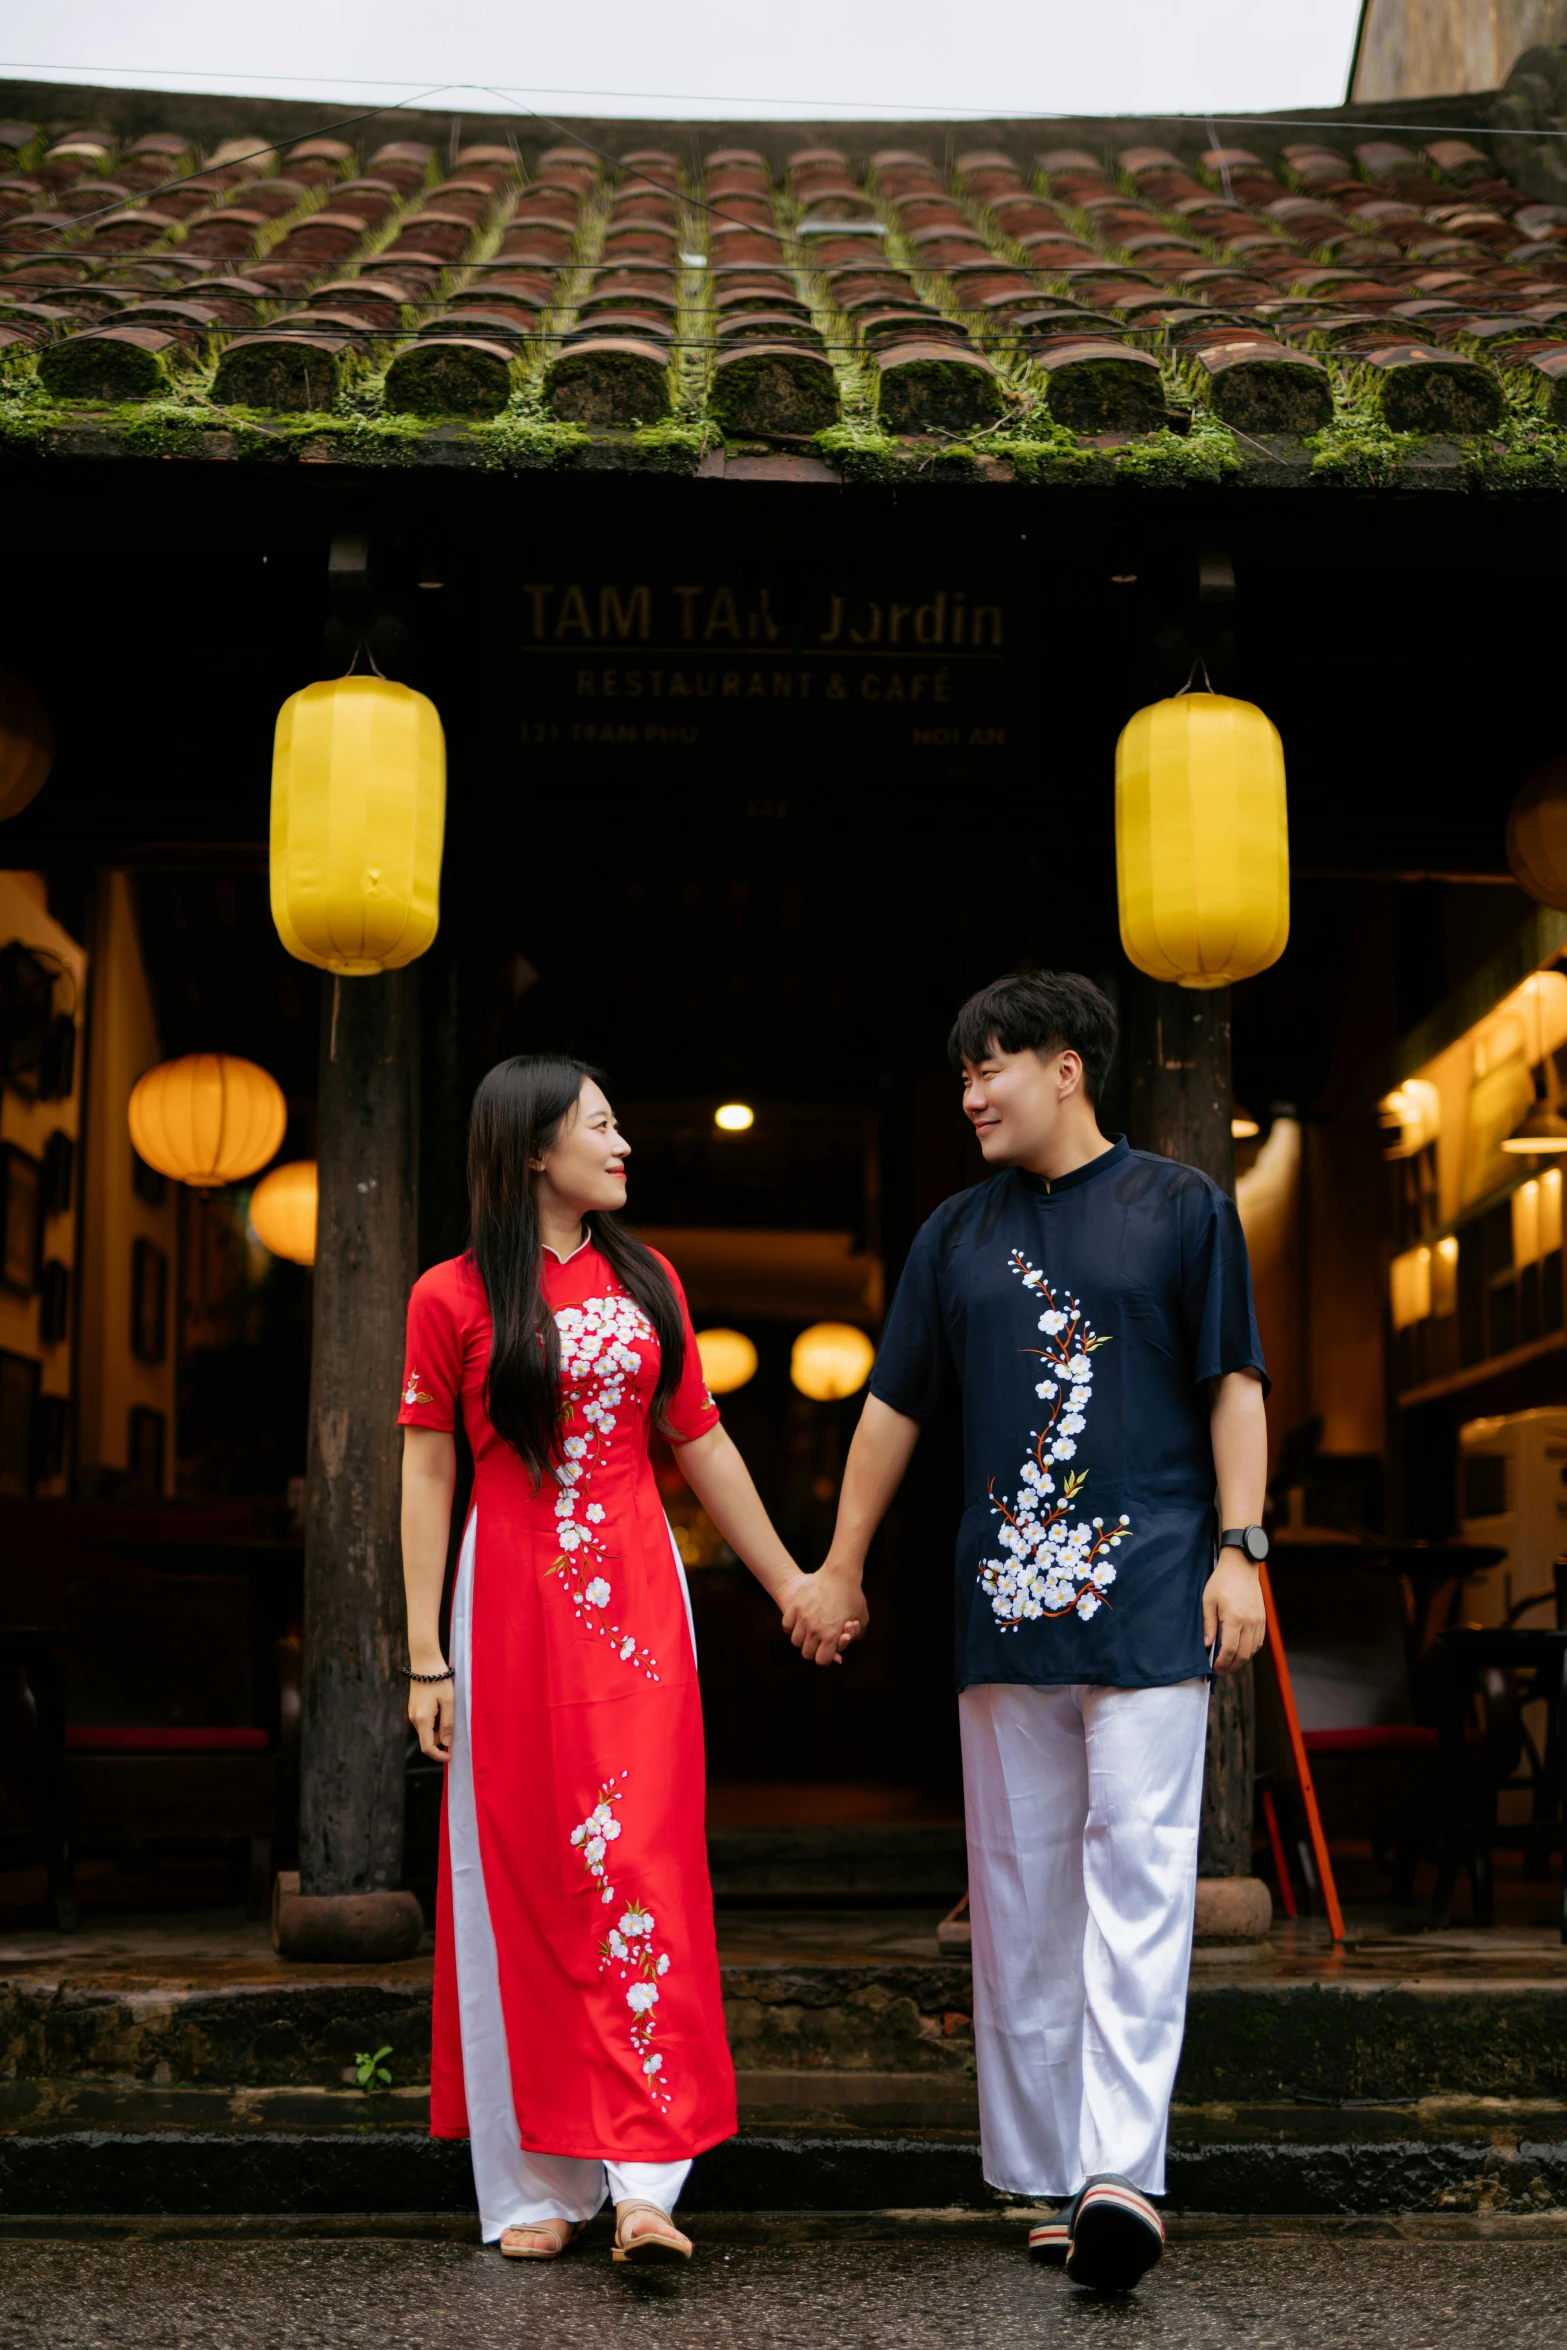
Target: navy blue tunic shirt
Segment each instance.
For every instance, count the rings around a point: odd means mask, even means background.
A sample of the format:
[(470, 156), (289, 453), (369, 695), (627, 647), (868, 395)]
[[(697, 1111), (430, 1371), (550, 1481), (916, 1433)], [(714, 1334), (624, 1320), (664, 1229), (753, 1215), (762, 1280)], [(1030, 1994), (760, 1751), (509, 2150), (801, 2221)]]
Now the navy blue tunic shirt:
[(924, 1422), (956, 1386), (963, 1406), (965, 1487), (956, 1561), (957, 1686), (981, 1683), (1168, 1685), (1207, 1673), (1200, 1596), (1213, 1563), (1216, 1526), (1207, 1380), (1242, 1369), (1265, 1375), (1243, 1233), (1233, 1201), (1199, 1170), (1128, 1147), (1118, 1136), (1109, 1151), (1055, 1182), (1011, 1168), (945, 1202), (918, 1233), (888, 1315), (869, 1390), (898, 1412)]

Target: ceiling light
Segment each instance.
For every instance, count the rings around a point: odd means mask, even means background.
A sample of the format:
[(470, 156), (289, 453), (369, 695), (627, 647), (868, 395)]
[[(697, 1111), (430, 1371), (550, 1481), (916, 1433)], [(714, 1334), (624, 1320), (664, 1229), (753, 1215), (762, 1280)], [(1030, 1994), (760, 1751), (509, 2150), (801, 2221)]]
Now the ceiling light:
[(754, 1111), (749, 1105), (737, 1102), (723, 1104), (714, 1111), (714, 1125), (724, 1132), (742, 1132), (751, 1128), (754, 1123)]
[(1259, 1121), (1240, 1105), (1235, 1105), (1230, 1127), (1232, 1139), (1238, 1141), (1255, 1139), (1260, 1133)]
[(1567, 1121), (1545, 1103), (1536, 1103), (1514, 1132), (1504, 1139), (1501, 1145), (1502, 1152), (1518, 1155), (1546, 1154), (1567, 1151)]

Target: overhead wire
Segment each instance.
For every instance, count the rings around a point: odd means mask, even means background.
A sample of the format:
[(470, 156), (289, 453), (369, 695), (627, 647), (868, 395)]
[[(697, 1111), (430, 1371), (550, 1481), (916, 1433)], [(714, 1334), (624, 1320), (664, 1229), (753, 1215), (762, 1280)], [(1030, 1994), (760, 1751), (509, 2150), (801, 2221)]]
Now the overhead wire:
[[(864, 109), (886, 121), (919, 116), (938, 121), (1077, 123), (1081, 122), (1166, 122), (1200, 129), (1211, 123), (1262, 129), (1359, 130), (1435, 134), (1567, 139), (1567, 127), (1478, 124), (1474, 121), (1435, 123), (1377, 120), (1341, 113), (1323, 116), (1290, 110), (1250, 116), (1221, 109), (1143, 109), (1097, 114), (1087, 110), (991, 108), (954, 110), (913, 101), (900, 102), (897, 113), (888, 99), (844, 99), (747, 94), (614, 91), (448, 81), (425, 91), (424, 96), (467, 93), (517, 100), (521, 112), (536, 112), (526, 101), (536, 97), (594, 99), (664, 105), (784, 106), (841, 111)], [(0, 60), (0, 72), (133, 74), (166, 73), (169, 78), (217, 82), (238, 80), (293, 84), (341, 81), (349, 86), (421, 88), (422, 84), (393, 77), (253, 74), (223, 70)], [(401, 100), (389, 103), (406, 108), (423, 100)], [(313, 135), (327, 135), (326, 125)]]

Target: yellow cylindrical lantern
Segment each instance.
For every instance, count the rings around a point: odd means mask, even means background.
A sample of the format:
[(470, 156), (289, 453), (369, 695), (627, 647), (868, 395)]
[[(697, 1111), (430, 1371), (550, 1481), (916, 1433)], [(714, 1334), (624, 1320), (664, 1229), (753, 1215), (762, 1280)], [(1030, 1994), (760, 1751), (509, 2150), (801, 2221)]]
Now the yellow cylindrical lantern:
[(1506, 858), (1516, 879), (1536, 901), (1567, 912), (1567, 756), (1558, 756), (1542, 767), (1522, 786), (1509, 815), (1506, 836)]
[(143, 1159), (161, 1173), (199, 1189), (209, 1189), (257, 1172), (274, 1155), (283, 1139), (287, 1118), (284, 1096), (274, 1077), (256, 1064), (233, 1056), (200, 1052), (161, 1064), (141, 1076), (129, 1097), (128, 1120), (132, 1144)]
[(251, 1196), (250, 1221), (267, 1251), (305, 1267), (314, 1264), (318, 1213), (318, 1177), (316, 1161), (296, 1161), (274, 1168), (260, 1180)]
[(1280, 737), (1264, 713), (1252, 704), (1208, 692), (1189, 692), (1145, 707), (1130, 720), (1118, 741), (1116, 763), (1117, 868), (1121, 938), (1129, 961), (1154, 979), (1206, 990), (1265, 971), (1283, 953), (1289, 930), (1289, 870), (1284, 765)]
[(851, 1325), (827, 1322), (810, 1326), (795, 1341), (791, 1352), (790, 1375), (795, 1388), (813, 1400), (837, 1400), (853, 1394), (865, 1383), (875, 1358), (875, 1348), (866, 1333)]
[(426, 952), (437, 932), (445, 804), (445, 746), (434, 703), (408, 687), (373, 676), (351, 676), (308, 686), (290, 697), (278, 715), (274, 750), (271, 826), (271, 905), (279, 937), (295, 958), (341, 975), (365, 975), (402, 967)]
[(17, 814), (36, 796), (50, 773), (54, 752), (53, 732), (47, 713), (32, 690), (16, 675), (0, 668), (0, 821)]

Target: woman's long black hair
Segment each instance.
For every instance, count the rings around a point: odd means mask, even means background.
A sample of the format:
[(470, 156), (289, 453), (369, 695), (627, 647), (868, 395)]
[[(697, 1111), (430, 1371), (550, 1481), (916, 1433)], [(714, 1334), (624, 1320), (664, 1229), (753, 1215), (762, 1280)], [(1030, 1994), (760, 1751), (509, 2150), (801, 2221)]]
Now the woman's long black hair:
[[(468, 1170), (471, 1251), (488, 1301), (493, 1327), (486, 1400), (490, 1422), (533, 1474), (535, 1489), (560, 1456), (559, 1350), (556, 1326), (544, 1298), (534, 1165), (552, 1145), (563, 1123), (575, 1114), (584, 1081), (605, 1082), (598, 1070), (565, 1055), (515, 1056), (492, 1067), (477, 1089), (470, 1118)], [(682, 1375), (685, 1329), (672, 1285), (654, 1252), (621, 1228), (618, 1211), (590, 1211), (585, 1220), (590, 1237), (621, 1284), (653, 1325), (661, 1348), (661, 1365), (652, 1405), (652, 1422), (659, 1423)]]

